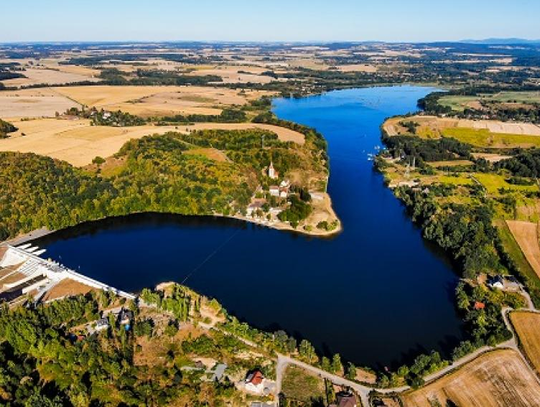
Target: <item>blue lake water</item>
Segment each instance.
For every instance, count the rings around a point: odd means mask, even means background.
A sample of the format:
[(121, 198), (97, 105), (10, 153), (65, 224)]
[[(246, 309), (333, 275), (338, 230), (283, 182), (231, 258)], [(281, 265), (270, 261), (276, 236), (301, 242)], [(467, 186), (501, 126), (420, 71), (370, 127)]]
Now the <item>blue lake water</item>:
[(182, 282), (200, 292), (216, 298), (232, 313), (256, 327), (272, 331), (282, 329), (299, 338), (307, 338), (323, 353), (341, 353), (343, 358), (357, 364), (378, 367), (393, 365), (409, 360), (420, 353), (434, 349), (446, 353), (463, 338), (462, 324), (455, 310), (453, 292), (458, 280), (446, 256), (422, 239), (420, 231), (412, 224), (402, 205), (384, 185), (382, 176), (374, 171), (368, 156), (380, 145), (380, 125), (386, 117), (417, 110), (417, 100), (434, 90), (429, 88), (405, 86), (338, 91), (302, 99), (281, 99), (275, 101), (274, 111), (280, 117), (317, 128), (328, 139), (331, 164), (329, 190), (336, 212), (343, 224), (344, 232), (332, 239), (318, 239), (272, 230), (233, 220), (148, 214), (91, 223), (56, 233), (37, 242), (48, 250), (47, 256), (60, 260), (68, 266), (124, 290), (135, 291), (166, 281)]

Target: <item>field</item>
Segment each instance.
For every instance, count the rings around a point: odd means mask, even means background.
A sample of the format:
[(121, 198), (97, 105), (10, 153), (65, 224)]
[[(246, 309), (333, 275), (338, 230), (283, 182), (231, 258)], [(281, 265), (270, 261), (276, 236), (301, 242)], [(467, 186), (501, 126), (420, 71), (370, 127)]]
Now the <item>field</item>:
[[(304, 143), (304, 136), (300, 133), (284, 128), (264, 124), (244, 123), (234, 124), (212, 123), (200, 123), (190, 126), (145, 126), (123, 127), (91, 126), (89, 120), (41, 119), (21, 121), (12, 121), (20, 130), (7, 139), (0, 140), (0, 151), (7, 151), (30, 152), (66, 161), (76, 166), (87, 166), (96, 156), (109, 157), (116, 153), (130, 139), (153, 134), (163, 134), (170, 131), (186, 132), (195, 130), (212, 129), (241, 129), (260, 128), (275, 132), (282, 141), (292, 141), (300, 144)], [(214, 152), (213, 156), (217, 157)]]
[(462, 112), (466, 108), (471, 108), (480, 109), (481, 105), (479, 101), (497, 102), (505, 104), (521, 104), (540, 103), (540, 92), (529, 91), (531, 92), (501, 92), (493, 95), (467, 96), (445, 96), (440, 99), (439, 102), (442, 106), (448, 106), (453, 110)]
[(412, 121), (419, 125), (416, 130), (416, 134), (420, 137), (428, 139), (437, 139), (441, 137), (450, 137), (479, 148), (495, 148), (506, 149), (518, 147), (527, 148), (540, 146), (540, 126), (528, 123), (511, 123), (488, 120), (462, 120), (450, 118), (439, 118), (432, 116), (414, 116), (409, 118), (393, 118), (385, 121), (384, 128), (388, 135), (393, 136), (408, 133), (407, 129), (400, 123), (404, 121)]
[(529, 263), (540, 279), (540, 249), (538, 231), (538, 224), (529, 222), (517, 221), (507, 221), (507, 224), (511, 232), (526, 258)]
[(309, 402), (313, 400), (324, 399), (324, 383), (322, 379), (295, 366), (290, 366), (285, 370), (282, 387), (282, 390), (288, 399), (304, 402)]
[(515, 350), (497, 350), (481, 356), (461, 368), (456, 372), (448, 375), (418, 390), (410, 392), (403, 396), (404, 407), (431, 407), (435, 405), (452, 405), (472, 407), (526, 407), (540, 404), (540, 386), (538, 380)]
[(168, 87), (160, 86), (87, 86), (81, 87), (55, 88), (57, 92), (81, 104), (91, 107), (102, 108), (115, 111), (119, 110), (144, 117), (155, 116), (163, 116), (179, 114), (197, 114), (212, 115), (221, 113), (223, 108), (235, 105), (240, 106), (271, 93), (260, 91), (248, 91), (244, 94), (232, 89), (208, 87), (200, 87), (192, 86), (186, 87), (172, 86)]
[(525, 148), (536, 147), (536, 148), (540, 146), (540, 137), (535, 135), (524, 135), (514, 134), (494, 133), (485, 129), (455, 128), (444, 129), (442, 133), (445, 137), (450, 137), (471, 145), (482, 148), (495, 148), (506, 149), (518, 147)]
[(4, 91), (0, 92), (0, 118), (17, 118), (54, 117), (56, 112), (62, 113), (72, 107), (79, 107), (79, 104), (51, 89), (45, 88), (39, 89), (30, 89), (14, 91)]
[(7, 87), (19, 87), (40, 84), (58, 85), (79, 82), (86, 81), (97, 82), (100, 80), (92, 75), (85, 75), (72, 70), (72, 72), (56, 70), (44, 68), (28, 68), (21, 73), (27, 77), (25, 78), (19, 78), (2, 81), (3, 84)]
[(220, 76), (224, 82), (221, 83), (269, 83), (276, 79), (269, 76), (260, 75), (260, 74), (268, 70), (260, 67), (244, 66), (239, 66), (217, 65), (219, 66), (207, 67), (198, 67), (188, 74), (195, 75), (213, 75)]
[(530, 264), (509, 228), (507, 223), (503, 220), (497, 220), (495, 223), (499, 232), (499, 235), (506, 251), (517, 265), (520, 271), (532, 282), (540, 289), (540, 279), (535, 271)]
[(536, 371), (540, 373), (540, 314), (523, 311), (515, 311), (510, 314), (510, 319), (519, 338), (520, 344), (524, 351), (528, 359), (533, 365), (535, 367)]
[(538, 186), (534, 184), (535, 185), (517, 185), (511, 184), (507, 182), (504, 176), (496, 174), (488, 173), (475, 173), (474, 178), (480, 182), (487, 190), (491, 194), (498, 194), (500, 188), (511, 189), (517, 191), (538, 191)]
[(446, 96), (439, 99), (439, 104), (443, 106), (449, 107), (455, 111), (463, 112), (465, 108), (480, 108), (481, 106), (478, 101), (478, 97), (474, 96)]

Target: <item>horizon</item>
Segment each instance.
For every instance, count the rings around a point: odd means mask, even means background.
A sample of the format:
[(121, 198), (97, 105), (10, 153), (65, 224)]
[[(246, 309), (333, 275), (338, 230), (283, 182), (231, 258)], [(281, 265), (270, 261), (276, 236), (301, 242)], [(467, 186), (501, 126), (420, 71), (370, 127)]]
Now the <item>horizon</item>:
[[(22, 1), (25, 11), (25, 25), (21, 27), (19, 19), (6, 20), (0, 33), (0, 44), (19, 43), (149, 42), (258, 43), (326, 43), (345, 42), (424, 43), (476, 41), (511, 38), (536, 41), (540, 39), (536, 16), (540, 14), (540, 4), (532, 0), (517, 0), (511, 5), (504, 1), (480, 0), (471, 5), (465, 0), (457, 0), (450, 4), (439, 4), (435, 6), (427, 0), (411, 0), (405, 3), (397, 0), (384, 0), (374, 4), (365, 5), (353, 0), (339, 0), (330, 7), (322, 0), (290, 2), (279, 0), (261, 7), (246, 0), (235, 0), (214, 4), (209, 0), (202, 0), (196, 4), (184, 4), (167, 0), (157, 0), (150, 6), (139, 0), (109, 4), (103, 0), (95, 0), (90, 7), (86, 4), (72, 4), (62, 0), (52, 0), (46, 3), (35, 0)], [(20, 3), (3, 5), (4, 15), (17, 15), (21, 8)]]
[(483, 44), (489, 42), (490, 45), (505, 44), (540, 43), (540, 37), (536, 38), (509, 37), (495, 38), (467, 38), (455, 40), (421, 41), (394, 41), (372, 40), (348, 40), (320, 41), (316, 40), (308, 41), (280, 40), (282, 41), (261, 40), (257, 41), (241, 40), (191, 40), (187, 39), (183, 40), (141, 40), (137, 39), (129, 40), (89, 40), (73, 41), (65, 40), (35, 41), (31, 40), (23, 41), (0, 41), (0, 45), (26, 45), (41, 44), (54, 45), (58, 44), (67, 45), (71, 44), (75, 45), (80, 44), (177, 44), (221, 44), (225, 45), (232, 44), (254, 44), (277, 45), (321, 45), (344, 44), (415, 44), (419, 45), (424, 44), (449, 44), (453, 43), (458, 44)]

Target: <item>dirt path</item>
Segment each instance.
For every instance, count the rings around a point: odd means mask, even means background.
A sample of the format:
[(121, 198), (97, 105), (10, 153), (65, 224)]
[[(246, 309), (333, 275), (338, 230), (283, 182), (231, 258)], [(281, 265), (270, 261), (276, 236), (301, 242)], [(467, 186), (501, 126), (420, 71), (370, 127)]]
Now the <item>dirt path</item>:
[(538, 225), (535, 223), (520, 221), (512, 221), (508, 220), (507, 224), (514, 237), (519, 245), (527, 260), (538, 276), (540, 277), (540, 247), (538, 239)]

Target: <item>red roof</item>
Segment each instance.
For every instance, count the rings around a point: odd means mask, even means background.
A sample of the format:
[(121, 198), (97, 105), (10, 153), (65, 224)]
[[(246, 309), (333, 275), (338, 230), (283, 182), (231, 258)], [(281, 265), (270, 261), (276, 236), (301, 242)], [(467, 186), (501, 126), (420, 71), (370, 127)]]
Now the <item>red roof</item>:
[(483, 309), (485, 308), (485, 304), (482, 302), (475, 302), (474, 307), (477, 310)]
[(263, 381), (264, 377), (261, 371), (255, 371), (249, 381), (251, 383), (255, 385), (259, 385)]

